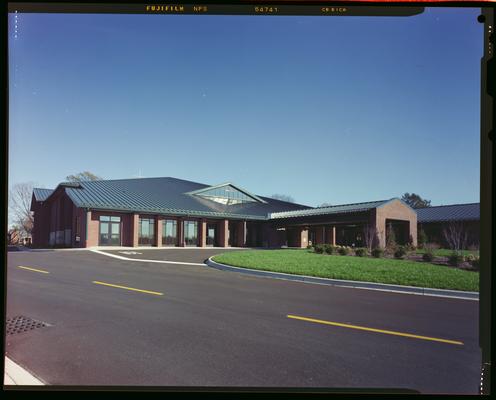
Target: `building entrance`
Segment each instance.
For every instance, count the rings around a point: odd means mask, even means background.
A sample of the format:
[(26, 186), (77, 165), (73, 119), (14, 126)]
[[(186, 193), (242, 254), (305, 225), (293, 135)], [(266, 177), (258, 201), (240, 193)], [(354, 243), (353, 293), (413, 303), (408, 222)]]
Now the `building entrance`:
[(209, 246), (215, 246), (216, 244), (216, 225), (214, 224), (207, 224), (207, 228), (206, 245)]
[(121, 246), (121, 218), (114, 216), (100, 216), (99, 221), (99, 246)]

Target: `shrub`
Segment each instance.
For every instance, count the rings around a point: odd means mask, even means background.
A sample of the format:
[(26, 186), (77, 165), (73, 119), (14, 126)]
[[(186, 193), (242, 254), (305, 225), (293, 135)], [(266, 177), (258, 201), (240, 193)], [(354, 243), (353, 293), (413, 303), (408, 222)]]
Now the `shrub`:
[(417, 250), (416, 249), (416, 246), (415, 246), (410, 243), (405, 244), (407, 245), (401, 246), (405, 248), (406, 253), (413, 251)]
[(469, 255), (465, 256), (465, 261), (470, 262), (468, 263), (472, 263), (475, 260), (476, 256), (472, 254), (467, 254)]
[(427, 250), (422, 256), (423, 261), (428, 262), (432, 262), (434, 259), (434, 255), (432, 251), (433, 250)]
[(463, 255), (455, 253), (452, 253), (448, 258), (448, 264), (452, 266), (458, 267), (464, 260), (464, 259)]
[(306, 249), (310, 250), (314, 248), (313, 247), (312, 245), (307, 245)]
[(319, 244), (317, 244), (313, 246), (314, 248), (314, 252), (320, 254), (322, 254), (324, 250), (324, 249), (323, 245)]
[(474, 258), (470, 263), (473, 269), (477, 271), (481, 270), (480, 269), (480, 258), (478, 257), (474, 257)]
[(422, 229), (421, 228), (418, 232), (417, 240), (419, 248), (424, 248), (428, 241), (428, 238), (424, 230)]
[(325, 244), (324, 250), (326, 254), (332, 255), (335, 251), (335, 247), (332, 245), (327, 244), (326, 246)]
[(398, 259), (402, 259), (406, 256), (407, 252), (406, 248), (404, 246), (400, 246), (395, 250), (394, 255), (394, 257)]
[(355, 251), (355, 255), (359, 257), (363, 257), (367, 255), (367, 249), (365, 248), (356, 248)]
[(341, 255), (348, 255), (350, 251), (351, 250), (347, 247), (341, 247), (338, 249), (338, 253)]
[(384, 250), (380, 248), (375, 248), (371, 250), (371, 255), (376, 258), (381, 258), (383, 256), (384, 252)]

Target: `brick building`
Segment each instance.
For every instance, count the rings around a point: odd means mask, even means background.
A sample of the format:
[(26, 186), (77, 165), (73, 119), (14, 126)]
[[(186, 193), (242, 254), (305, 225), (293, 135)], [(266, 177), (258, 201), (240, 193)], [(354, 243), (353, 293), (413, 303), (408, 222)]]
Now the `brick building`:
[(106, 180), (59, 184), (54, 190), (37, 188), (33, 191), (31, 209), (34, 214), (33, 247), (155, 246), (167, 246), (274, 247), (305, 247), (309, 244), (328, 243), (363, 247), (366, 229), (375, 229), (378, 245), (385, 246), (388, 227), (394, 229), (397, 242), (401, 244), (411, 241), (416, 245), (417, 233), (417, 215), (415, 211), (399, 199), (316, 208), (255, 195), (231, 183), (212, 186), (168, 177), (115, 180)]
[(458, 204), (428, 207), (416, 209), (418, 217), (418, 231), (423, 230), (427, 237), (428, 242), (436, 243), (443, 247), (449, 248), (445, 235), (443, 231), (449, 228), (450, 224), (454, 224), (455, 229), (458, 229), (466, 235), (466, 247), (479, 247), (480, 237), (480, 203), (469, 203), (465, 204)]

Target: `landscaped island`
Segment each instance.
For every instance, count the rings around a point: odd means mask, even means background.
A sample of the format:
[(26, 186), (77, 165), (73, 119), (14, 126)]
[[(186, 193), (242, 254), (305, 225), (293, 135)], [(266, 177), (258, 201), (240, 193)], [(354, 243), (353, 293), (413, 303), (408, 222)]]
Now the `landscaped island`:
[(455, 290), (472, 291), (479, 291), (479, 273), (430, 263), (398, 259), (363, 257), (339, 255), (318, 254), (308, 249), (280, 249), (276, 250), (249, 250), (225, 253), (214, 256), (213, 261), (237, 267), (327, 278), (381, 283)]

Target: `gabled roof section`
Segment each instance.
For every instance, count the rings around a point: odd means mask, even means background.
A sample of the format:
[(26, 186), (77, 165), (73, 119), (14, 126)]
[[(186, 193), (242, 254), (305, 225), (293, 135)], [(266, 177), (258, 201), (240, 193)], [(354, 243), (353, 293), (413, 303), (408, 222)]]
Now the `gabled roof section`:
[(459, 204), (439, 206), (434, 206), (416, 209), (418, 223), (455, 221), (473, 221), (480, 220), (480, 203), (469, 203), (467, 204)]
[(296, 211), (278, 212), (272, 213), (269, 215), (269, 219), (292, 218), (319, 215), (324, 215), (359, 212), (366, 211), (379, 207), (396, 199), (395, 197), (394, 199), (376, 201), (359, 203), (347, 204), (341, 205), (320, 207)]
[(33, 188), (33, 194), (36, 202), (37, 201), (44, 201), (51, 195), (54, 190), (53, 189), (37, 188)]
[(386, 201), (378, 207), (381, 207), (385, 205), (394, 201), (397, 201), (401, 203), (406, 207), (412, 211), (412, 212), (416, 213), (416, 209), (415, 209), (412, 207), (406, 202), (400, 198), (396, 197), (394, 198), (389, 199), (391, 200)]
[(200, 196), (209, 200), (215, 201), (221, 204), (230, 205), (251, 202), (258, 202), (266, 204), (267, 202), (261, 198), (229, 182), (200, 189), (186, 193), (187, 194), (196, 196)]
[[(254, 195), (232, 184), (212, 186), (170, 177), (160, 177), (158, 178), (148, 178), (89, 181), (72, 184), (61, 184), (57, 186), (56, 192), (64, 191), (76, 207), (98, 210), (112, 210), (126, 212), (138, 212), (144, 214), (174, 215), (196, 217), (227, 218), (253, 220), (266, 220), (268, 215), (272, 212), (305, 209), (310, 207), (302, 205), (267, 198)], [(255, 200), (236, 204), (223, 204), (209, 200), (207, 196), (195, 196), (190, 194), (225, 186), (228, 185)]]

